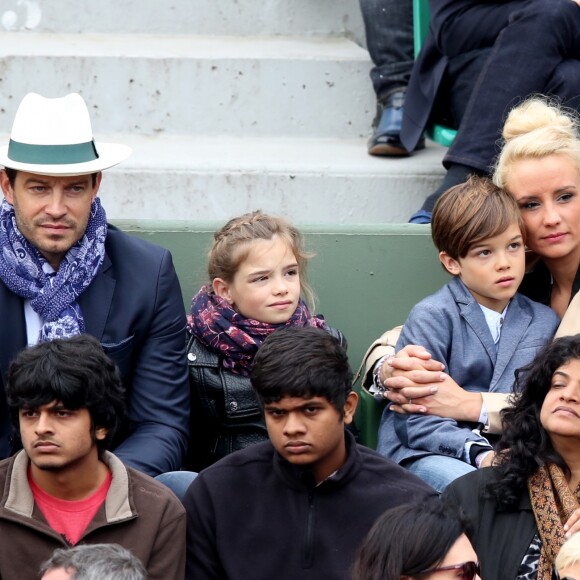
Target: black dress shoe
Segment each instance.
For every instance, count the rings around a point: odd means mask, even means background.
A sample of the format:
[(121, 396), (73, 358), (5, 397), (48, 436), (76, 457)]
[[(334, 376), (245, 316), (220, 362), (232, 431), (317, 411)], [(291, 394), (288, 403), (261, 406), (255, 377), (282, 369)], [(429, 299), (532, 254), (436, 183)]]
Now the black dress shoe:
[[(403, 106), (405, 98), (405, 91), (392, 92), (383, 103), (377, 101), (377, 113), (372, 125), (374, 130), (373, 134), (368, 141), (368, 153), (371, 155), (382, 156), (408, 156), (410, 153), (403, 145), (400, 140), (400, 134), (403, 115)], [(423, 149), (425, 145), (424, 137), (422, 137), (415, 150)]]

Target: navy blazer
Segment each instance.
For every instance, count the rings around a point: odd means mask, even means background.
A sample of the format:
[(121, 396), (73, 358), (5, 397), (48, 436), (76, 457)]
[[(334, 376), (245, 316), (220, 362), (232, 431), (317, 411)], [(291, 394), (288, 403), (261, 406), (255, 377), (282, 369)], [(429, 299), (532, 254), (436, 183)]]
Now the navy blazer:
[[(152, 476), (181, 467), (188, 441), (189, 391), (185, 347), (185, 314), (180, 286), (169, 251), (124, 233), (109, 224), (106, 242), (106, 256), (99, 272), (78, 300), (85, 320), (86, 332), (99, 340), (107, 353), (119, 366), (127, 394), (127, 411), (122, 430), (114, 443), (116, 455), (128, 465)], [(23, 299), (12, 293), (0, 280), (0, 458), (8, 458), (20, 445), (10, 423), (4, 388), (9, 363), (27, 343)]]
[[(464, 389), (474, 392), (482, 391), (508, 393), (513, 389), (515, 371), (531, 362), (538, 350), (551, 340), (559, 324), (559, 318), (549, 307), (532, 301), (518, 293), (512, 299), (507, 310), (500, 337), (499, 343), (495, 345), (480, 306), (460, 279), (454, 278), (436, 293), (424, 299), (413, 308), (404, 326), (396, 348), (398, 350), (409, 344), (421, 345), (446, 367), (446, 372)], [(476, 424), (458, 422), (453, 419), (422, 415), (400, 415), (385, 408), (379, 429), (379, 452), (400, 463), (408, 458), (436, 454), (463, 459), (467, 441), (489, 447), (486, 439), (472, 431)]]

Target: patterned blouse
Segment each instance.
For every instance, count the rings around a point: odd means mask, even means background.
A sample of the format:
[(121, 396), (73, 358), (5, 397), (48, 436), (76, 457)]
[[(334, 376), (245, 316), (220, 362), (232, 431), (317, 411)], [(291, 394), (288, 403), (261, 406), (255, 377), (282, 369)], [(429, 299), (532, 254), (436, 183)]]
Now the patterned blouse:
[(521, 563), (515, 580), (536, 580), (541, 548), (541, 540), (537, 531)]

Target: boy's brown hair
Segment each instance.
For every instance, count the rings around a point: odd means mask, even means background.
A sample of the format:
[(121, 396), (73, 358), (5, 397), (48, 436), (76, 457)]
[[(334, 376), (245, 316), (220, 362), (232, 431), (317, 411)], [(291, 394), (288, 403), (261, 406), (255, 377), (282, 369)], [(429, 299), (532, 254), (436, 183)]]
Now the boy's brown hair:
[(472, 246), (482, 240), (499, 235), (515, 222), (521, 230), (523, 240), (525, 244), (525, 231), (522, 217), (515, 198), (509, 193), (493, 184), (492, 179), (472, 175), (463, 183), (455, 186), (446, 191), (435, 204), (431, 225), (433, 242), (440, 252), (444, 252), (453, 259), (458, 260), (465, 257)]

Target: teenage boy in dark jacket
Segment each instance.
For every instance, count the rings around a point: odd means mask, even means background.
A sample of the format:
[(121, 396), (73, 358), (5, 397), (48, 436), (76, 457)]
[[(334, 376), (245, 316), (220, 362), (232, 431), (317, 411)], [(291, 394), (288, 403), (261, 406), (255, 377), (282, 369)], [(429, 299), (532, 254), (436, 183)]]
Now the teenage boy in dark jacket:
[(407, 471), (355, 442), (353, 436), (343, 428), (352, 422), (359, 397), (352, 389), (352, 372), (345, 352), (336, 339), (323, 330), (312, 328), (286, 328), (271, 334), (257, 353), (251, 378), (264, 412), (270, 440), (229, 455), (201, 473), (188, 490), (184, 501), (187, 513), (187, 578), (193, 580), (219, 579), (336, 580), (349, 578), (351, 565), (357, 548), (377, 517), (388, 508), (405, 503), (423, 501), (434, 494), (433, 490)]

